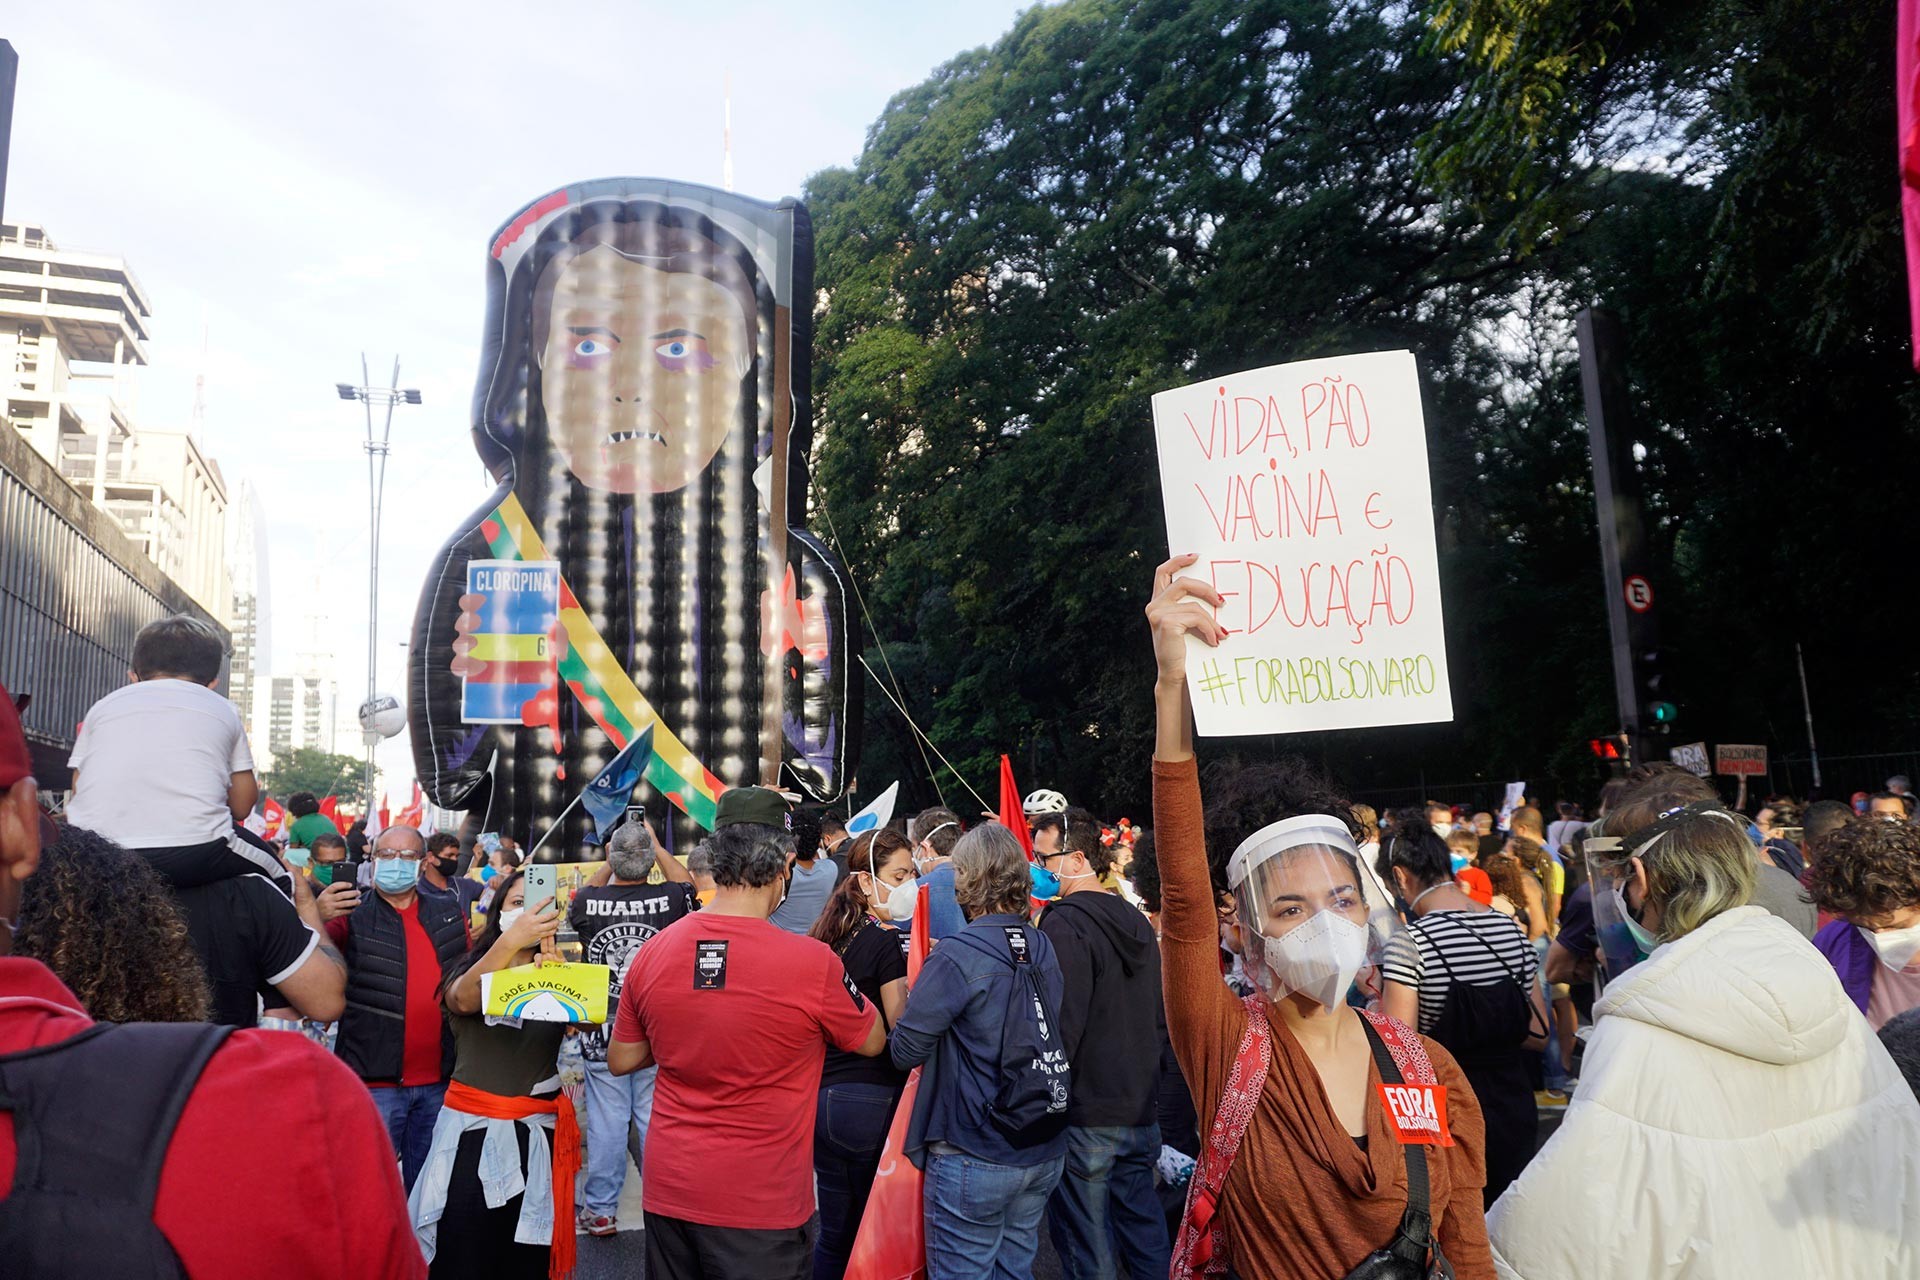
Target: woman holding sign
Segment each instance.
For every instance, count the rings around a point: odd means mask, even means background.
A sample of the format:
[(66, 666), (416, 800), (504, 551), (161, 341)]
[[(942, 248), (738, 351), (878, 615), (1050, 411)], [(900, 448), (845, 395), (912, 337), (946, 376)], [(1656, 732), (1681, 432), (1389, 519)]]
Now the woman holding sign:
[(1427, 1277), (1443, 1258), (1460, 1280), (1486, 1280), (1494, 1275), (1483, 1218), (1484, 1146), (1480, 1109), (1464, 1076), (1446, 1050), (1389, 1017), (1359, 1012), (1346, 1002), (1353, 981), (1394, 951), (1396, 918), (1366, 906), (1348, 802), (1309, 776), (1290, 772), (1272, 797), (1271, 824), (1235, 836), (1226, 878), (1236, 901), (1235, 945), (1259, 993), (1237, 1000), (1220, 977), (1218, 923), (1210, 877), (1186, 679), (1188, 636), (1216, 645), (1218, 595), (1199, 579), (1175, 576), (1196, 558), (1181, 555), (1160, 566), (1148, 610), (1156, 651), (1155, 831), (1162, 884), (1162, 956), (1169, 1035), (1208, 1134), (1175, 1250), (1174, 1277), (1207, 1275), (1228, 1262), (1241, 1274), (1287, 1280), (1338, 1280), (1350, 1276)]
[[(560, 1272), (570, 1269), (575, 1237), (573, 1193), (580, 1156), (579, 1134), (569, 1102), (561, 1094), (556, 1062), (566, 1024), (482, 1016), (481, 976), (551, 957), (560, 919), (550, 898), (527, 908), (522, 870), (501, 878), (483, 930), (466, 957), (450, 967), (442, 997), (456, 1046), (452, 1078), (425, 1163), (409, 1200), (416, 1236), (430, 1264), (430, 1276), (537, 1278), (547, 1276), (552, 1248), (560, 1252)], [(524, 1180), (524, 1190), (512, 1193), (500, 1171), (511, 1168)]]

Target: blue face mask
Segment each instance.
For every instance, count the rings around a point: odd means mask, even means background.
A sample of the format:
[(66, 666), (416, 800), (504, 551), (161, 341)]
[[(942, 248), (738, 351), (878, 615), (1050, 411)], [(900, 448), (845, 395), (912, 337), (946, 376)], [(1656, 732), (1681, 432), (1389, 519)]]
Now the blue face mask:
[(419, 862), (397, 858), (377, 858), (375, 862), (374, 881), (376, 888), (383, 892), (397, 894), (416, 888), (420, 867)]
[(1060, 879), (1055, 873), (1036, 863), (1031, 863), (1030, 868), (1032, 883), (1031, 895), (1037, 900), (1048, 901), (1058, 896), (1060, 889)]
[(309, 850), (302, 848), (290, 848), (285, 851), (286, 861), (296, 868), (304, 870), (311, 864), (311, 854)]
[(1450, 858), (1452, 871), (1456, 875), (1470, 865), (1470, 861), (1465, 855), (1450, 850)]

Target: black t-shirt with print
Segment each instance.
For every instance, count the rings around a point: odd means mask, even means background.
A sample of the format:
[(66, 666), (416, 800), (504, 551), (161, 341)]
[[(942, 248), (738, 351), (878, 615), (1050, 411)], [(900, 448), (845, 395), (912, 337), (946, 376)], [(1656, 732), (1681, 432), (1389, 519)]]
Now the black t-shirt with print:
[[(903, 942), (908, 935), (873, 921), (866, 922), (840, 952), (846, 975), (885, 1021), (881, 990), (887, 983), (907, 977), (907, 965)], [(871, 1058), (828, 1047), (821, 1086), (845, 1083), (871, 1083), (896, 1088), (904, 1086), (907, 1073), (894, 1067), (887, 1052)]]
[[(691, 885), (671, 882), (659, 885), (611, 885), (581, 888), (574, 894), (569, 912), (569, 923), (581, 941), (583, 962), (607, 965), (611, 970), (608, 1011), (610, 1019), (618, 1001), (622, 983), (643, 942), (695, 909)], [(583, 1026), (579, 1046), (586, 1061), (604, 1063), (607, 1057), (607, 1029), (603, 1026)]]
[(212, 997), (211, 1022), (250, 1028), (257, 1023), (260, 1007), (256, 996), (265, 995), (269, 1007), (287, 1003), (272, 986), (296, 972), (319, 944), (319, 937), (302, 921), (292, 902), (262, 875), (247, 874), (188, 889), (171, 890), (187, 926), (190, 939), (205, 968)]

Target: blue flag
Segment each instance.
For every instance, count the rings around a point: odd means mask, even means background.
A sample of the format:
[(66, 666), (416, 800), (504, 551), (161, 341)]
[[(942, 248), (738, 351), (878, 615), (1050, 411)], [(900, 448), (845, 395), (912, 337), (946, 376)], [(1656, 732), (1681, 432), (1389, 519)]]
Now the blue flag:
[(604, 842), (608, 833), (627, 809), (631, 796), (652, 758), (653, 725), (649, 724), (645, 730), (631, 741), (602, 769), (582, 795), (581, 802), (593, 818), (595, 826), (595, 842)]

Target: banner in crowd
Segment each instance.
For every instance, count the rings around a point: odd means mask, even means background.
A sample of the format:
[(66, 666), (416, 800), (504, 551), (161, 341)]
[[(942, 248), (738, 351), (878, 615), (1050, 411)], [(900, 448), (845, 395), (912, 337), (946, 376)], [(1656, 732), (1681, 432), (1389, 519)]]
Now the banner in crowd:
[(1451, 720), (1452, 714), (1420, 386), (1412, 353), (1395, 351), (1326, 358), (1253, 370), (1158, 393), (1152, 400), (1170, 550), (1201, 557), (1187, 573), (1208, 582), (1225, 598), (1217, 618), (1230, 635), (1217, 647), (1190, 643), (1188, 678), (1199, 733), (1211, 736), (1296, 732)]
[(610, 974), (608, 966), (582, 963), (553, 963), (517, 966), (481, 975), (482, 1011), (486, 1016), (548, 1022), (604, 1024), (608, 1017)]
[(1716, 748), (1715, 773), (1728, 776), (1758, 776), (1768, 773), (1766, 745), (1738, 744), (1719, 744)]
[(1669, 752), (1670, 761), (1698, 777), (1709, 777), (1713, 771), (1710, 763), (1706, 744), (1702, 741), (1673, 747)]

